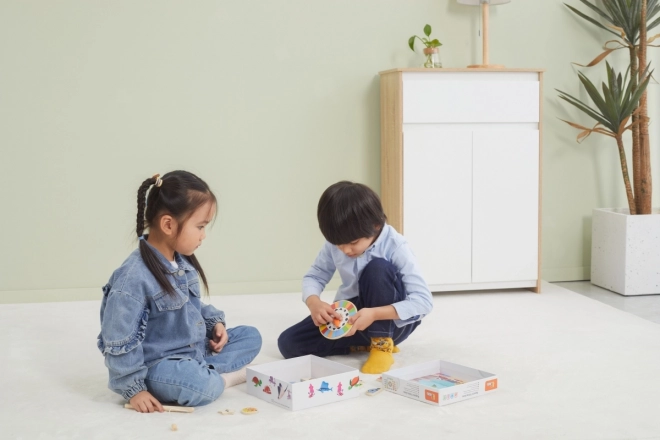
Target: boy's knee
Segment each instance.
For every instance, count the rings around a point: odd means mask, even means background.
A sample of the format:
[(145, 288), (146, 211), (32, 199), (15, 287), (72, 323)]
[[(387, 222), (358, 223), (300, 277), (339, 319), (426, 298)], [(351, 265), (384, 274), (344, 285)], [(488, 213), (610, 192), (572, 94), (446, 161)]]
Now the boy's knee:
[(291, 344), (291, 340), (288, 334), (290, 329), (287, 329), (280, 335), (277, 342), (278, 344), (278, 348), (283, 357), (286, 359), (292, 358), (297, 356), (294, 352), (293, 348), (293, 344)]
[(396, 267), (390, 262), (382, 258), (374, 258), (365, 266), (361, 274), (360, 279), (361, 280), (364, 278), (375, 278), (373, 277), (381, 278), (385, 278), (389, 280), (393, 280), (396, 275), (397, 271)]

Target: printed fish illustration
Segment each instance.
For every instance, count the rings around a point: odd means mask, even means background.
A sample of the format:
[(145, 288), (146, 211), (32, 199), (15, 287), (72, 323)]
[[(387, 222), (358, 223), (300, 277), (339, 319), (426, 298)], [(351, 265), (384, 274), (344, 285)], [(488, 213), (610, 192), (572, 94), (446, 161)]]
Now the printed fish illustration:
[(337, 395), (339, 396), (343, 396), (343, 389), (342, 384), (340, 381), (337, 386)]
[(321, 387), (316, 390), (323, 393), (325, 392), (332, 391), (331, 387), (330, 389), (328, 383), (324, 381), (322, 381)]
[(308, 397), (311, 398), (314, 396), (315, 392), (314, 393), (314, 388), (312, 384), (309, 385), (309, 390)]
[(253, 377), (252, 382), (253, 382), (255, 387), (261, 386), (262, 385), (262, 381), (256, 377)]
[(263, 390), (263, 392), (268, 393), (266, 394), (271, 394), (271, 391), (269, 386), (265, 386)]
[(358, 376), (350, 380), (348, 391), (355, 387), (361, 386), (362, 384), (359, 379), (359, 376)]
[(273, 377), (274, 376), (270, 376), (269, 381), (269, 383), (273, 385), (274, 387), (276, 384), (276, 383)]

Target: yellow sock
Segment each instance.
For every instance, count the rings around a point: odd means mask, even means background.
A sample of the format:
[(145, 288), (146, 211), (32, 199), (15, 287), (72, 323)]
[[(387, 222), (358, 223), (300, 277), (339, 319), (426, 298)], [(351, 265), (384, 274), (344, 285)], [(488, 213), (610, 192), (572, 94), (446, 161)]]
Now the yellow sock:
[(362, 372), (366, 374), (380, 374), (389, 370), (394, 361), (392, 354), (394, 345), (392, 338), (382, 337), (375, 338), (371, 338), (371, 347), (369, 357), (361, 369)]

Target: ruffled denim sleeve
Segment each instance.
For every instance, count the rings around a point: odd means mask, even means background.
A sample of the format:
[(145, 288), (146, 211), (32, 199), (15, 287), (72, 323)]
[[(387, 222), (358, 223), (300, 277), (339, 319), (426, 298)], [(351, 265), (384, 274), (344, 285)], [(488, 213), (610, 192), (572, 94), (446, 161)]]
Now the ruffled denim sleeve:
[(205, 305), (203, 304), (201, 308), (201, 313), (203, 318), (205, 322), (207, 332), (206, 333), (207, 338), (212, 338), (212, 333), (213, 329), (217, 323), (222, 323), (226, 328), (225, 316), (224, 312), (217, 309), (211, 305)]
[(98, 347), (105, 357), (105, 364), (109, 371), (109, 388), (121, 395), (128, 400), (141, 391), (147, 390), (144, 380), (147, 373), (147, 368), (144, 363), (144, 357), (141, 343), (144, 339), (149, 315), (149, 310), (146, 303), (135, 298), (128, 293), (122, 292), (109, 291), (104, 299), (101, 314), (101, 333), (98, 340)]

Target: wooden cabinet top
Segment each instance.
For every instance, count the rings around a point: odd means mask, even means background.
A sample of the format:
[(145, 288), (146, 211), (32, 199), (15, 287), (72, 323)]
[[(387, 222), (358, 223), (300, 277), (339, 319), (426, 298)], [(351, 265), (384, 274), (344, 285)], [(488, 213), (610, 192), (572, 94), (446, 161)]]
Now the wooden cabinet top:
[(464, 72), (468, 73), (485, 72), (536, 72), (540, 73), (545, 72), (545, 69), (535, 68), (397, 68), (379, 72), (379, 75), (384, 75), (399, 72), (420, 72), (431, 73), (454, 72)]

